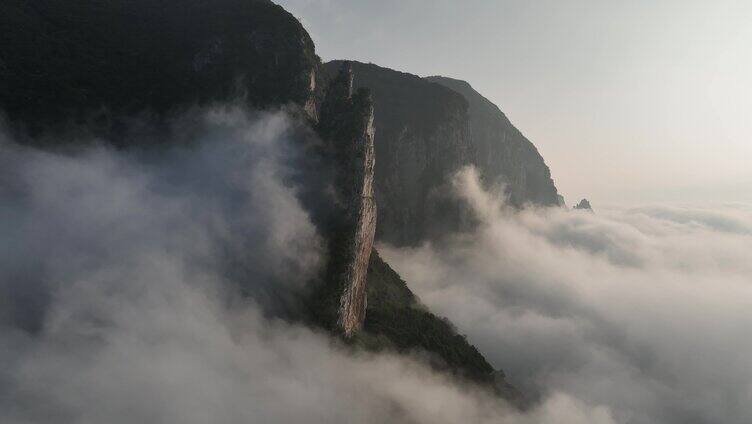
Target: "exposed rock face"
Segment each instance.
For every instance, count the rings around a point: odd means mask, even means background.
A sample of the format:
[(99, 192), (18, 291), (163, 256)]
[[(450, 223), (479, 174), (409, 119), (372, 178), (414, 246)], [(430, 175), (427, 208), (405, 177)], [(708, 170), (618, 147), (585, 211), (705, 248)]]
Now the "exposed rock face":
[(326, 154), (332, 158), (335, 165), (335, 194), (336, 210), (331, 240), (332, 259), (328, 276), (335, 288), (334, 292), (339, 298), (336, 321), (339, 328), (348, 338), (362, 327), (366, 312), (366, 278), (376, 227), (376, 205), (373, 188), (375, 159), (374, 144), (374, 122), (373, 107), (368, 93), (362, 90), (353, 95), (353, 73), (350, 63), (344, 63), (338, 74), (330, 83), (321, 110), (319, 133), (325, 143)]
[(308, 110), (309, 115), (315, 115), (313, 92), (318, 62), (312, 40), (297, 20), (282, 8), (267, 0), (177, 0), (167, 1), (139, 0), (81, 1), (63, 2), (55, 0), (3, 0), (0, 4), (0, 33), (4, 34), (0, 53), (0, 107), (13, 123), (24, 123), (32, 133), (71, 121), (120, 135), (123, 126), (122, 117), (135, 114), (160, 115), (182, 106), (241, 98), (253, 107), (266, 107), (294, 103)]
[(475, 153), (473, 162), (478, 168), (487, 188), (503, 185), (505, 189), (505, 194), (512, 205), (522, 206), (526, 203), (547, 206), (554, 206), (559, 204), (558, 194), (548, 167), (534, 145), (514, 126), (497, 106), (477, 92), (465, 81), (436, 76), (427, 79), (447, 87), (463, 95), (468, 102), (469, 110), (471, 142)]
[[(355, 87), (367, 87), (372, 93), (375, 108), (376, 138), (376, 154), (379, 159), (376, 167), (375, 190), (380, 207), (380, 222), (377, 232), (377, 239), (396, 245), (414, 245), (464, 228), (470, 224), (470, 214), (450, 195), (449, 182), (454, 173), (465, 165), (475, 165), (479, 170), (487, 188), (505, 187), (505, 194), (513, 205), (522, 206), (527, 203), (549, 206), (559, 205), (558, 193), (551, 178), (549, 169), (533, 144), (516, 129), (499, 109), (464, 82), (441, 77), (422, 78), (369, 64), (353, 63)], [(332, 76), (342, 63), (336, 60), (324, 65), (325, 72)]]
[(586, 210), (592, 212), (593, 212), (590, 202), (586, 199), (582, 199), (574, 208), (574, 209), (579, 210)]
[(559, 207), (566, 209), (568, 208), (565, 198), (561, 195), (558, 195), (558, 203)]
[[(369, 88), (374, 102), (377, 133), (375, 142), (378, 161), (376, 165), (375, 190), (380, 209), (377, 238), (396, 245), (408, 245), (458, 229), (464, 220), (461, 206), (447, 195), (449, 181), (454, 172), (472, 161), (474, 155), (469, 139), (467, 101), (454, 91), (412, 75), (368, 64), (353, 62), (354, 86)], [(337, 61), (325, 64), (325, 71), (332, 76), (343, 62)]]

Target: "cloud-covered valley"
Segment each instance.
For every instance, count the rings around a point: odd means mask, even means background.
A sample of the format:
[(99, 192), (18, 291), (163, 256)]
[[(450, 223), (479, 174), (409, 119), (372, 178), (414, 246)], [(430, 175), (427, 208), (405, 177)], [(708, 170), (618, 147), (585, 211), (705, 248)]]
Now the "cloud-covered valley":
[(299, 296), (321, 268), (323, 241), (302, 204), (305, 150), (301, 130), (286, 113), (252, 113), (231, 107), (196, 111), (176, 120), (176, 126), (190, 128), (162, 148), (119, 150), (94, 140), (62, 153), (19, 146), (6, 134), (0, 144), (0, 281), (0, 421), (4, 423), (118, 423), (147, 422), (178, 423), (300, 423), (402, 422), (411, 423), (501, 422), (510, 423), (612, 423), (608, 410), (557, 392), (527, 413), (516, 412), (485, 392), (434, 373), (416, 357), (355, 352), (334, 339), (289, 319)]
[(564, 393), (586, 404), (606, 406), (616, 423), (747, 423), (752, 421), (752, 343), (747, 335), (752, 323), (752, 236), (752, 209), (745, 205), (728, 205), (717, 207), (649, 207), (588, 212), (553, 209), (530, 209), (519, 213), (504, 207), (503, 201), (480, 188), (475, 170), (467, 169), (455, 178), (454, 191), (469, 205), (481, 223), (477, 231), (413, 249), (379, 248), (384, 256), (430, 308), (447, 317), (499, 367), (505, 370), (513, 383), (545, 399), (552, 393)]
[(321, 269), (325, 244), (301, 199), (316, 164), (306, 165), (306, 133), (285, 113), (253, 113), (230, 107), (191, 112), (174, 123), (185, 130), (168, 147), (121, 151), (95, 141), (62, 153), (19, 146), (6, 135), (0, 145), (0, 291), (0, 421), (10, 423), (123, 423), (132, 421), (175, 423), (303, 422), (510, 423), (745, 423), (751, 421), (752, 344), (745, 336), (750, 324), (752, 209), (742, 204), (715, 208), (652, 207), (585, 212), (554, 209), (512, 210), (481, 188), (472, 169), (456, 177), (453, 191), (471, 208), (480, 223), (479, 229), (412, 250), (380, 246), (383, 255), (431, 309), (451, 320), (518, 387), (538, 400), (528, 412), (518, 412), (481, 390), (435, 373), (416, 356), (358, 352), (292, 318), (300, 296)]

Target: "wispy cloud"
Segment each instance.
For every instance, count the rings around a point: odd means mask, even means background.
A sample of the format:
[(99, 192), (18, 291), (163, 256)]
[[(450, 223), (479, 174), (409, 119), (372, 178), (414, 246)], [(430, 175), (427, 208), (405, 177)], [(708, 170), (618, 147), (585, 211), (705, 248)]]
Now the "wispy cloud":
[(320, 269), (322, 242), (301, 202), (300, 161), (305, 157), (295, 124), (284, 114), (255, 114), (233, 109), (194, 112), (177, 123), (192, 126), (182, 146), (143, 151), (118, 151), (105, 147), (90, 147), (73, 154), (58, 154), (21, 147), (5, 137), (0, 144), (0, 293), (0, 421), (4, 423), (236, 423), (241, 422), (404, 423), (610, 423), (609, 412), (562, 394), (552, 395), (549, 401), (525, 415), (516, 412), (477, 388), (464, 386), (432, 371), (416, 358), (355, 353), (313, 330), (275, 318), (291, 302), (284, 295), (298, 293)]
[(450, 319), (520, 386), (540, 392), (544, 399), (551, 391), (565, 393), (587, 404), (606, 405), (616, 421), (633, 423), (750, 422), (752, 413), (749, 402), (752, 391), (752, 343), (746, 335), (752, 322), (749, 306), (752, 299), (752, 238), (749, 233), (752, 211), (741, 205), (712, 208), (659, 207), (600, 211), (596, 214), (554, 209), (517, 212), (504, 208), (502, 203), (480, 189), (475, 172), (470, 168), (456, 177), (456, 192), (472, 206), (482, 223), (478, 231), (441, 243), (407, 251), (381, 246), (382, 255), (402, 274), (425, 303)]

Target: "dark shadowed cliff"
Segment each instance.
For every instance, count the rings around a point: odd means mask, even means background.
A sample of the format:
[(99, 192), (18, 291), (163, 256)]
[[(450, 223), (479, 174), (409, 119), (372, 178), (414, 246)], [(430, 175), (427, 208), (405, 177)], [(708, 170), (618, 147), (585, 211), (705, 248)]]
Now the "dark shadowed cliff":
[[(474, 155), (469, 139), (467, 101), (456, 92), (413, 75), (372, 65), (354, 62), (355, 87), (370, 89), (374, 101), (376, 133), (376, 158), (375, 193), (381, 209), (377, 238), (397, 245), (415, 244), (424, 239), (438, 236), (459, 228), (463, 220), (461, 208), (447, 194), (447, 186), (454, 171), (471, 162)], [(330, 75), (342, 62), (335, 61), (324, 65)]]
[(310, 36), (293, 16), (268, 0), (223, 0), (215, 2), (196, 0), (155, 1), (151, 0), (76, 1), (66, 2), (51, 0), (4, 0), (0, 5), (0, 32), (3, 36), (0, 58), (0, 104), (12, 122), (26, 124), (33, 132), (69, 121), (96, 127), (108, 133), (118, 135), (124, 117), (135, 115), (161, 115), (182, 106), (240, 98), (255, 107), (267, 107), (293, 103), (312, 107), (312, 94), (318, 60)]
[(474, 163), (478, 168), (488, 188), (503, 183), (510, 203), (517, 206), (522, 206), (526, 203), (548, 206), (554, 206), (559, 204), (558, 194), (548, 167), (534, 145), (515, 127), (498, 107), (472, 88), (468, 82), (437, 76), (425, 79), (443, 85), (463, 95), (469, 104), (469, 123), (471, 139), (475, 154)]
[[(375, 108), (376, 138), (376, 162), (375, 190), (380, 209), (380, 223), (377, 230), (378, 240), (397, 245), (412, 245), (465, 228), (469, 221), (462, 207), (449, 193), (449, 184), (455, 172), (465, 165), (475, 165), (480, 171), (488, 189), (505, 185), (507, 195), (513, 205), (521, 206), (527, 203), (548, 206), (558, 205), (558, 194), (550, 175), (549, 169), (533, 144), (522, 135), (496, 106), (476, 92), (465, 82), (440, 77), (424, 78), (374, 65), (355, 62), (353, 66), (355, 77), (355, 87), (371, 89)], [(332, 75), (342, 62), (334, 61), (324, 65), (325, 74)]]

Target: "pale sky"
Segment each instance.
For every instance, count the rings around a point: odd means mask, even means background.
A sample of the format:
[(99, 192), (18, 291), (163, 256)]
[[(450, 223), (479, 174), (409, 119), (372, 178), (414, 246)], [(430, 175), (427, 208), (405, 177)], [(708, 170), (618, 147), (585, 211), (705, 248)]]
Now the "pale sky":
[(277, 0), (300, 19), (311, 34), (323, 59), (355, 59), (425, 76), (438, 74), (466, 80), (503, 110), (514, 124), (537, 146), (550, 167), (557, 186), (570, 204), (583, 196), (598, 204), (631, 204), (657, 202), (731, 202), (752, 200), (752, 144), (748, 142), (752, 129), (752, 1), (640, 0), (625, 1), (583, 0), (514, 0)]

